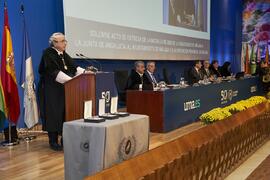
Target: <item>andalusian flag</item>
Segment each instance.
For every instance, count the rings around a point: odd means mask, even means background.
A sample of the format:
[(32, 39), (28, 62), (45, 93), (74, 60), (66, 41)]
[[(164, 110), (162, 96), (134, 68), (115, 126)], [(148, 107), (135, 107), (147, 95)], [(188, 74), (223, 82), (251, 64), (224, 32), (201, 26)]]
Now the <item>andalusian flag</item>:
[(14, 56), (12, 44), (12, 40), (10, 30), (8, 19), (8, 13), (7, 8), (5, 2), (4, 13), (4, 25), (2, 41), (1, 72), (1, 79), (3, 90), (4, 95), (4, 99), (6, 103), (6, 108), (5, 113), (10, 121), (16, 124), (18, 120), (20, 113), (20, 107), (18, 91), (17, 84), (15, 69), (14, 60)]

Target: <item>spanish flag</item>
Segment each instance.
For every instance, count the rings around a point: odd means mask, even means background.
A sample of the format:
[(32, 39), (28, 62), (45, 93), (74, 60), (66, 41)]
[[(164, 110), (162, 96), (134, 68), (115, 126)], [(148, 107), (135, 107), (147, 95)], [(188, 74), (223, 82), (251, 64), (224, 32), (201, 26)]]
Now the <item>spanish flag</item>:
[(5, 103), (5, 111), (4, 113), (8, 119), (9, 120), (14, 123), (17, 124), (18, 119), (20, 114), (20, 107), (18, 91), (17, 84), (15, 69), (14, 60), (14, 56), (12, 44), (12, 40), (10, 30), (8, 19), (8, 14), (6, 4), (5, 2), (4, 13), (4, 21), (2, 42), (2, 46), (1, 67), (1, 79), (4, 97), (3, 100)]

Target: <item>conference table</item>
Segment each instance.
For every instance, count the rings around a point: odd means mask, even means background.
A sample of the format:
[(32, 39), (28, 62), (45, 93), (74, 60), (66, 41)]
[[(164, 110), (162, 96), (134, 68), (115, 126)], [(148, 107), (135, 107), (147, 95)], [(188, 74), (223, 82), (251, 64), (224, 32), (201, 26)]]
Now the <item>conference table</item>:
[(200, 115), (216, 107), (223, 107), (244, 99), (257, 95), (262, 95), (263, 93), (260, 83), (259, 77), (251, 77), (240, 80), (224, 81), (220, 83), (214, 83), (206, 85), (195, 86), (191, 86), (183, 88), (178, 87), (174, 88), (167, 88), (159, 90), (131, 90), (127, 91), (127, 112), (132, 113), (145, 114), (149, 116), (150, 120), (150, 132), (167, 132), (178, 128), (196, 121), (198, 121)]
[(135, 156), (148, 151), (149, 147), (149, 119), (147, 115), (130, 114), (129, 116), (120, 118), (99, 123), (87, 123), (82, 119), (73, 121), (65, 122), (63, 128), (64, 157), (65, 165), (65, 180), (82, 179), (86, 176), (91, 175)]

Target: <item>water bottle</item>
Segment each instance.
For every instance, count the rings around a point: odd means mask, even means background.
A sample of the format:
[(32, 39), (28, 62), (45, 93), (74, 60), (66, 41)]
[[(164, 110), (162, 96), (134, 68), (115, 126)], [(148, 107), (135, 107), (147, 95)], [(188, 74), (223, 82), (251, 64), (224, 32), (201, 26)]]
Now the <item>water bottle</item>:
[(180, 84), (179, 82), (180, 86), (184, 86), (185, 82), (183, 77), (180, 78)]
[(208, 79), (206, 75), (205, 75), (203, 80), (204, 84), (207, 84), (208, 83)]

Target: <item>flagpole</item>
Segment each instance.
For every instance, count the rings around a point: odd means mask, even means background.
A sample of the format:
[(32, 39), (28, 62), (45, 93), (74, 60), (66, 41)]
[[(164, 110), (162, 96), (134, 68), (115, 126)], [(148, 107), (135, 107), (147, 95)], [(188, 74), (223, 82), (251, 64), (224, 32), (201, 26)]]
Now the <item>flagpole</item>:
[[(9, 139), (8, 137), (8, 142), (3, 142), (2, 145), (5, 146), (13, 146), (19, 144), (19, 141), (17, 140), (13, 142), (12, 143), (11, 130), (12, 126), (11, 128), (11, 122), (9, 121), (8, 133)], [(7, 8), (7, 1), (5, 0), (4, 3), (4, 8)], [(10, 118), (11, 117), (7, 118), (10, 119)]]
[(8, 131), (8, 140), (1, 143), (3, 146), (8, 146), (6, 147), (11, 146), (17, 145), (16, 144), (12, 142), (11, 133), (11, 124), (9, 120)]
[[(35, 135), (30, 135), (29, 133), (29, 129), (27, 126), (26, 130), (26, 134), (23, 138), (24, 141), (29, 142), (33, 140), (34, 138), (35, 140), (37, 136)], [(25, 32), (25, 27), (26, 29), (25, 24), (24, 10), (24, 6), (25, 5), (21, 4), (21, 12), (23, 19), (23, 21), (24, 25), (23, 23), (24, 30)]]
[(19, 140), (17, 138), (16, 141), (12, 142), (11, 131), (12, 125), (11, 127), (11, 122), (9, 121), (8, 133), (9, 139), (8, 137), (8, 142), (5, 141), (1, 143), (2, 145), (7, 147), (14, 146), (19, 144)]

